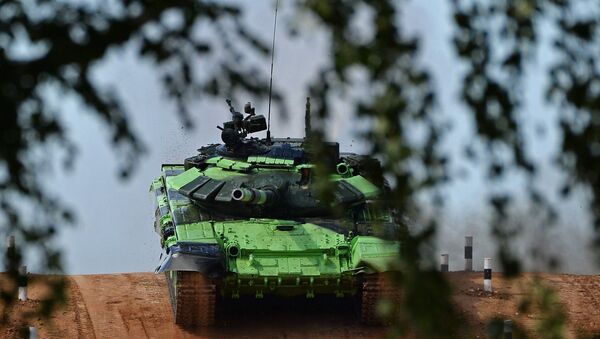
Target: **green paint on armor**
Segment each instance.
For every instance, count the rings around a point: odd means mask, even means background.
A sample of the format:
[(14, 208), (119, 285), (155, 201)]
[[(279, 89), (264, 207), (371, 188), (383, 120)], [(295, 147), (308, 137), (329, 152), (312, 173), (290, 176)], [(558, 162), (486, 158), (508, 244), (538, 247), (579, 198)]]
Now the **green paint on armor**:
[(360, 191), (364, 195), (365, 199), (374, 199), (378, 196), (380, 192), (379, 188), (360, 175), (354, 176), (342, 179), (344, 181), (348, 183)]

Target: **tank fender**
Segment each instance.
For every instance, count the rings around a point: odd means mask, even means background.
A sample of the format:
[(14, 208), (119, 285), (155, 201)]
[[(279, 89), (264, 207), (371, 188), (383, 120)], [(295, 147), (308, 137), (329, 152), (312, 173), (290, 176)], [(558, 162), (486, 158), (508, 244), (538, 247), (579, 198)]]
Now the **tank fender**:
[(399, 242), (386, 240), (371, 236), (355, 236), (351, 242), (351, 262), (352, 268), (362, 270), (368, 273), (384, 272), (393, 270), (393, 265), (397, 260), (399, 256), (400, 245)]
[(224, 269), (224, 258), (218, 244), (206, 243), (180, 243), (170, 246), (168, 254), (155, 271), (155, 273), (161, 273), (167, 271), (190, 271), (201, 272), (211, 276), (221, 274)]

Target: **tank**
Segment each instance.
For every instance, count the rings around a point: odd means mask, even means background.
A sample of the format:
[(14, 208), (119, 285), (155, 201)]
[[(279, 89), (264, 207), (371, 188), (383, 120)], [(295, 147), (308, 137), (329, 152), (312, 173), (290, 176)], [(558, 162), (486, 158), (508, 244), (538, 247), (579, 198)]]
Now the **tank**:
[(394, 240), (400, 226), (394, 222), (394, 212), (386, 207), (381, 198), (384, 187), (379, 162), (372, 158), (351, 153), (340, 153), (338, 143), (329, 142), (324, 145), (331, 172), (329, 176), (334, 198), (333, 202), (321, 202), (315, 183), (315, 166), (311, 161), (311, 153), (305, 138), (270, 138), (269, 132), (264, 140), (248, 136), (267, 129), (265, 116), (255, 114), (255, 110), (249, 102), (244, 109), (245, 116), (234, 109), (228, 100), (232, 119), (219, 126), (223, 143), (204, 146), (180, 164), (162, 164), (161, 175), (150, 185), (156, 202), (154, 229), (159, 236), (164, 252), (156, 272), (166, 276), (175, 322), (182, 327), (210, 326), (216, 323), (218, 305), (226, 299), (238, 299), (243, 296), (262, 298), (267, 295), (314, 298), (328, 294), (341, 298), (354, 298), (357, 302), (361, 322), (380, 325), (383, 321), (376, 312), (377, 301), (383, 298), (398, 298), (398, 290), (388, 282), (387, 275), (398, 257), (400, 243)]

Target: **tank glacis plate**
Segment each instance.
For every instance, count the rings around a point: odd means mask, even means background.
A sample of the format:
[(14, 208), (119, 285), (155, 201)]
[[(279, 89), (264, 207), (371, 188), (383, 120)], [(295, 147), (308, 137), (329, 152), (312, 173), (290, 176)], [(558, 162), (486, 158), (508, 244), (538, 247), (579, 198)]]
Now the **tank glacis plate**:
[(304, 296), (311, 298), (323, 294), (331, 294), (340, 297), (358, 297), (363, 322), (370, 323), (381, 321), (374, 312), (379, 295), (398, 295), (383, 276), (399, 253), (399, 242), (373, 237), (373, 228), (385, 229), (392, 237), (399, 226), (392, 221), (391, 214), (376, 203), (381, 189), (371, 177), (375, 160), (353, 154), (339, 154), (337, 143), (328, 143), (335, 174), (330, 176), (336, 204), (347, 214), (333, 218), (330, 207), (320, 201), (313, 180), (309, 154), (303, 149), (303, 139), (276, 139), (272, 140), (246, 139), (246, 128), (256, 130), (262, 128), (260, 116), (254, 116), (247, 126), (239, 123), (241, 117), (234, 115), (238, 121), (224, 124), (222, 138), (226, 145), (212, 145), (201, 148), (199, 154), (185, 160), (184, 164), (162, 165), (162, 176), (153, 181), (151, 188), (156, 198), (156, 220), (154, 225), (166, 254), (157, 271), (166, 275), (176, 323), (185, 326), (214, 324), (216, 306), (220, 300), (248, 295), (260, 298), (267, 294), (282, 296)]

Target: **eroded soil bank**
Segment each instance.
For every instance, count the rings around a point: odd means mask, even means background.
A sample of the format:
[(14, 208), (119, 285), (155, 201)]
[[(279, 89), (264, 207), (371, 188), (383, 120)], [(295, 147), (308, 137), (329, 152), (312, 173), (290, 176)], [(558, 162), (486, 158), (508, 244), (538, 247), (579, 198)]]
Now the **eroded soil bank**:
[[(360, 326), (352, 301), (329, 298), (313, 300), (287, 299), (243, 300), (228, 304), (217, 328), (193, 331), (183, 330), (174, 325), (164, 276), (149, 273), (69, 276), (69, 299), (66, 307), (55, 313), (51, 321), (33, 320), (41, 338), (285, 338), (378, 338), (386, 336), (386, 329)], [(518, 306), (533, 278), (531, 274), (509, 281), (496, 274), (493, 281), (495, 292), (490, 294), (482, 292), (482, 273), (453, 272), (447, 275), (454, 287), (454, 301), (475, 330), (474, 336), (486, 337), (485, 326), (488, 320), (494, 317), (505, 319), (510, 318), (533, 333), (540, 317), (535, 312), (519, 313)], [(553, 275), (541, 273), (542, 280), (557, 290), (568, 313), (568, 338), (583, 334), (587, 337), (600, 336), (600, 276)], [(43, 291), (34, 285), (30, 287), (29, 293), (31, 300), (21, 303), (14, 309), (10, 325), (0, 330), (0, 338), (16, 337), (20, 314), (35, 307), (39, 299), (43, 297)]]

